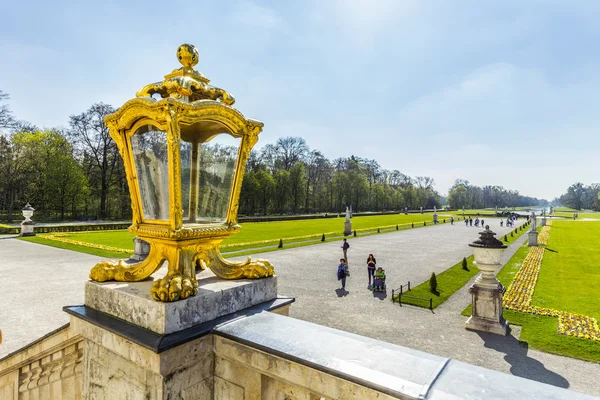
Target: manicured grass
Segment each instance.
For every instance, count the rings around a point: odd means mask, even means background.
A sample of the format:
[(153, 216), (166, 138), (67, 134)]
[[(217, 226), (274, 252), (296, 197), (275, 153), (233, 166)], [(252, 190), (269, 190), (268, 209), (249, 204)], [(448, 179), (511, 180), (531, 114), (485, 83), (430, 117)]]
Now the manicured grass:
[[(436, 276), (437, 280), (437, 293), (431, 292), (428, 280), (404, 293), (409, 297), (402, 296), (402, 304), (410, 304), (426, 308), (429, 308), (429, 303), (422, 300), (413, 299), (410, 297), (426, 298), (433, 298), (432, 305), (434, 309), (444, 302), (453, 294), (462, 287), (474, 276), (480, 271), (473, 263), (473, 256), (467, 257), (467, 270), (462, 269), (462, 260), (458, 263), (445, 271)], [(399, 301), (396, 295), (393, 301)]]
[[(275, 241), (263, 244), (255, 244), (250, 247), (227, 247), (223, 252), (261, 247), (273, 247), (273, 251), (277, 249), (277, 241), (281, 239), (293, 242), (295, 247), (302, 245), (294, 242), (306, 241), (304, 245), (313, 244), (319, 239), (290, 239), (298, 236), (317, 235), (336, 231), (336, 235), (326, 235), (330, 240), (334, 237), (341, 238), (344, 225), (344, 218), (331, 218), (325, 219), (244, 223), (240, 232), (234, 235), (223, 242), (224, 245), (270, 240)], [(382, 229), (382, 233), (395, 230), (395, 225), (402, 229), (402, 225), (415, 223), (415, 228), (423, 226), (423, 222), (427, 221), (427, 226), (433, 225), (431, 212), (423, 214), (401, 214), (355, 217), (352, 219), (353, 230), (357, 230), (358, 236), (363, 236), (370, 232), (360, 232), (361, 229), (374, 229), (381, 226), (393, 226), (390, 228)], [(133, 253), (133, 234), (126, 230), (116, 230), (114, 231), (101, 231), (73, 233), (66, 237), (68, 239), (126, 249)], [(37, 236), (29, 239), (34, 242), (106, 257), (113, 257), (113, 252), (45, 239)], [(451, 213), (439, 212), (438, 217), (440, 224), (445, 218), (448, 224)], [(268, 248), (261, 251), (270, 251)], [(286, 244), (285, 248), (290, 248)]]
[[(250, 223), (245, 223), (241, 224), (242, 228), (240, 232), (224, 241), (223, 244), (231, 244), (293, 237), (332, 232), (343, 232), (345, 218), (327, 218), (329, 219), (304, 220)], [(379, 226), (414, 223), (426, 221), (428, 225), (433, 224), (433, 216), (430, 212), (425, 214), (400, 214), (377, 216), (365, 216), (352, 218), (352, 226), (353, 230), (375, 228)], [(440, 222), (446, 217), (449, 224), (450, 213), (440, 212), (438, 218)]]
[(600, 362), (600, 345), (595, 341), (563, 335), (559, 335), (557, 331), (557, 318), (536, 315), (517, 312), (507, 310), (503, 312), (505, 318), (512, 324), (522, 326), (521, 334), (519, 340), (527, 343), (530, 349), (535, 349), (550, 353), (571, 357), (594, 362)]
[[(578, 213), (578, 217), (577, 219), (587, 218), (592, 219), (600, 219), (600, 212), (580, 212)], [(556, 212), (552, 215), (559, 217), (563, 217), (571, 219), (573, 218), (573, 213), (578, 211), (574, 211), (572, 212)]]
[(540, 307), (556, 309), (594, 317), (600, 321), (600, 284), (600, 222), (592, 222), (554, 221), (552, 225), (533, 299), (533, 304)]
[[(503, 314), (509, 323), (522, 326), (520, 341), (528, 343), (529, 348), (560, 355), (596, 362), (600, 362), (600, 345), (594, 341), (558, 334), (557, 327), (557, 318), (504, 310)], [(565, 309), (568, 304), (577, 307), (578, 312), (584, 314), (583, 309), (590, 311), (587, 315), (594, 316), (594, 308), (597, 316), (598, 305), (593, 306), (597, 296), (582, 299), (581, 292), (591, 285), (587, 284), (584, 288), (570, 287), (568, 293), (560, 288), (555, 287), (551, 288), (548, 284), (560, 280), (558, 273), (551, 270), (556, 268), (553, 264), (558, 262), (560, 258), (552, 259), (547, 258), (551, 253), (561, 257), (561, 252), (556, 253), (546, 250), (544, 256), (540, 273), (534, 294), (533, 304), (537, 306), (544, 306), (538, 299), (542, 299), (555, 308), (561, 310)], [(530, 249), (525, 245), (520, 248), (499, 273), (497, 277), (504, 286), (510, 285)], [(563, 230), (561, 235), (559, 230), (554, 229), (558, 226), (569, 224), (566, 220), (561, 223), (554, 221), (550, 232), (549, 243), (547, 249), (553, 249), (552, 245), (554, 236), (554, 245), (564, 241), (559, 237), (565, 235), (569, 230)], [(555, 300), (556, 293), (548, 295), (548, 290), (560, 291), (565, 298), (573, 297), (565, 301), (565, 308), (550, 302)], [(576, 261), (569, 270), (569, 274), (576, 273), (581, 266)], [(471, 304), (461, 314), (470, 317), (472, 310)], [(592, 229), (599, 235), (596, 229), (600, 228), (600, 222), (589, 222), (586, 224), (597, 224)], [(563, 272), (563, 277), (569, 281), (569, 278)], [(576, 298), (582, 303), (580, 308)], [(585, 223), (577, 223), (572, 226), (580, 225)], [(541, 280), (549, 281), (541, 284)]]
[(572, 208), (566, 207), (555, 207), (554, 206), (553, 211), (557, 212), (561, 211), (562, 212), (574, 212), (578, 211)]

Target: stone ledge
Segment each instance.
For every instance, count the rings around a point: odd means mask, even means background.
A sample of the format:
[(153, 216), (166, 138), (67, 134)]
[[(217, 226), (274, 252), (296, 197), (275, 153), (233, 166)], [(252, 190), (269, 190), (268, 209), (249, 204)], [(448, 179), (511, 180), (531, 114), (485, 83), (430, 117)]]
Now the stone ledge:
[[(107, 282), (103, 283), (88, 281), (85, 286), (85, 305), (98, 311), (118, 318), (161, 335), (171, 334), (259, 304), (277, 298), (277, 276), (253, 280), (244, 279), (240, 280), (224, 280), (215, 276), (209, 269), (198, 274), (199, 291), (197, 295), (183, 300), (168, 303), (158, 302), (151, 297), (150, 292), (153, 282), (153, 278), (140, 282)], [(168, 268), (164, 267), (156, 273), (155, 279), (159, 279), (166, 274)]]
[(276, 298), (234, 313), (229, 314), (184, 330), (165, 335), (161, 335), (94, 309), (84, 305), (63, 307), (63, 310), (73, 317), (79, 318), (124, 338), (156, 353), (160, 353), (190, 341), (212, 333), (215, 328), (222, 326), (232, 321), (266, 311), (273, 311), (288, 306), (295, 301), (294, 298), (280, 297)]

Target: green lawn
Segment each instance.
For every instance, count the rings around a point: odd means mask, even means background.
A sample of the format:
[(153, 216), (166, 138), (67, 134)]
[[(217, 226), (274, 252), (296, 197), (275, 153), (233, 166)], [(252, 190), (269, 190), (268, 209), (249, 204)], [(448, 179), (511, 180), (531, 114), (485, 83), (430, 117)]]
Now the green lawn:
[(554, 206), (553, 211), (558, 212), (575, 212), (578, 210), (572, 209), (574, 208), (564, 207), (555, 207)]
[(552, 225), (533, 299), (533, 304), (540, 307), (562, 310), (594, 317), (600, 321), (600, 250), (600, 222), (592, 222), (554, 221)]
[[(344, 218), (330, 218), (322, 219), (265, 222), (251, 223), (243, 223), (241, 231), (224, 241), (223, 245), (272, 240), (271, 243), (240, 247), (228, 247), (222, 251), (248, 250), (235, 256), (252, 253), (251, 248), (262, 247), (269, 247), (263, 251), (277, 250), (278, 239), (283, 239), (285, 248), (318, 243), (322, 233), (336, 232), (335, 235), (326, 235), (327, 240), (338, 239), (342, 237)], [(395, 230), (395, 225), (399, 225), (415, 223), (415, 228), (423, 226), (425, 220), (428, 226), (433, 223), (431, 213), (423, 214), (400, 214), (356, 217), (352, 219), (353, 229), (358, 231), (358, 236), (365, 235), (360, 229), (375, 229), (381, 226), (393, 226), (386, 231)], [(73, 233), (66, 237), (68, 239), (126, 249), (133, 253), (133, 241), (134, 235), (126, 230), (118, 230), (114, 231), (101, 231)], [(125, 253), (119, 253), (45, 239), (37, 236), (26, 240), (39, 243), (111, 258), (123, 258)], [(440, 212), (438, 219), (441, 224), (444, 219), (449, 223), (449, 218), (453, 213)], [(297, 236), (318, 235), (317, 239), (289, 239)]]
[[(549, 242), (546, 249), (534, 295), (533, 305), (543, 307), (550, 307), (560, 310), (572, 310), (578, 313), (598, 317), (600, 306), (597, 301), (598, 297), (598, 287), (584, 283), (598, 282), (599, 275), (594, 269), (598, 270), (599, 265), (598, 256), (598, 238), (591, 239), (595, 246), (588, 247), (578, 243), (576, 238), (587, 233), (586, 240), (600, 233), (600, 222), (584, 222), (574, 223), (567, 221), (554, 221), (550, 231)], [(596, 362), (600, 362), (600, 346), (597, 342), (558, 334), (556, 318), (503, 310), (504, 317), (512, 324), (522, 326), (520, 341), (528, 343), (529, 348), (565, 356)], [(504, 286), (509, 286), (530, 249), (524, 244), (496, 276)], [(571, 245), (579, 248), (578, 259), (573, 259), (574, 250), (563, 248)], [(461, 313), (466, 316), (471, 316), (471, 304)], [(585, 232), (578, 232), (576, 227), (581, 225)], [(578, 276), (581, 272), (588, 278), (583, 280)], [(556, 246), (561, 246), (557, 253), (552, 253)], [(591, 262), (591, 269), (582, 264)], [(593, 225), (583, 228), (588, 224)], [(559, 282), (564, 282), (564, 286)]]
[[(474, 276), (479, 272), (478, 268), (473, 264), (473, 256), (467, 257), (468, 271), (462, 268), (462, 261), (436, 276), (437, 280), (437, 292), (432, 294), (428, 280), (413, 288), (408, 292), (404, 292), (410, 297), (402, 296), (402, 303), (414, 305), (426, 308), (429, 308), (429, 303), (422, 300), (414, 299), (409, 296), (428, 299), (433, 298), (432, 305), (434, 309), (444, 302), (453, 294), (462, 287)], [(398, 296), (395, 296), (394, 301), (397, 301)]]
[[(578, 219), (586, 218), (595, 219), (600, 219), (600, 212), (579, 212)], [(552, 215), (559, 217), (563, 217), (572, 219), (573, 215), (573, 213), (578, 211), (573, 211), (571, 212), (556, 212)]]

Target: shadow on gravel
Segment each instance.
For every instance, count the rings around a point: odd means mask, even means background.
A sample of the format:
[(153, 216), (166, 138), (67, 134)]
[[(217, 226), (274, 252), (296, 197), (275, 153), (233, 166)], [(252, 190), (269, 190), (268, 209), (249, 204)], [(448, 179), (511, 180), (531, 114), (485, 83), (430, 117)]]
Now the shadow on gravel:
[(383, 300), (387, 298), (387, 292), (373, 291), (372, 293), (374, 298), (378, 298), (379, 300)]
[(339, 288), (335, 290), (338, 297), (345, 297), (349, 292), (347, 290), (340, 288)]
[(564, 388), (569, 388), (570, 384), (564, 377), (554, 372), (549, 370), (539, 361), (528, 356), (528, 344), (517, 339), (509, 333), (507, 336), (478, 332), (478, 334), (484, 342), (484, 346), (499, 352), (505, 353), (504, 359), (511, 365), (510, 371), (513, 375)]

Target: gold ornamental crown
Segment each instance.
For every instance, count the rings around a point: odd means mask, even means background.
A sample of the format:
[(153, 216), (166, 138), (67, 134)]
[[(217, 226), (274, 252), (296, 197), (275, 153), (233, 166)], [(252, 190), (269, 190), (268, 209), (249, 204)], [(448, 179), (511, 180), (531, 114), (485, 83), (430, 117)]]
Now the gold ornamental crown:
[(181, 68), (173, 70), (170, 74), (166, 75), (164, 81), (154, 83), (147, 85), (135, 94), (138, 97), (151, 97), (155, 94), (159, 94), (163, 98), (173, 98), (183, 102), (190, 103), (200, 100), (214, 100), (219, 101), (227, 105), (233, 105), (235, 101), (234, 97), (226, 91), (208, 84), (211, 81), (193, 68), (199, 61), (199, 53), (195, 46), (188, 44), (183, 44), (177, 48), (177, 59), (182, 64)]

